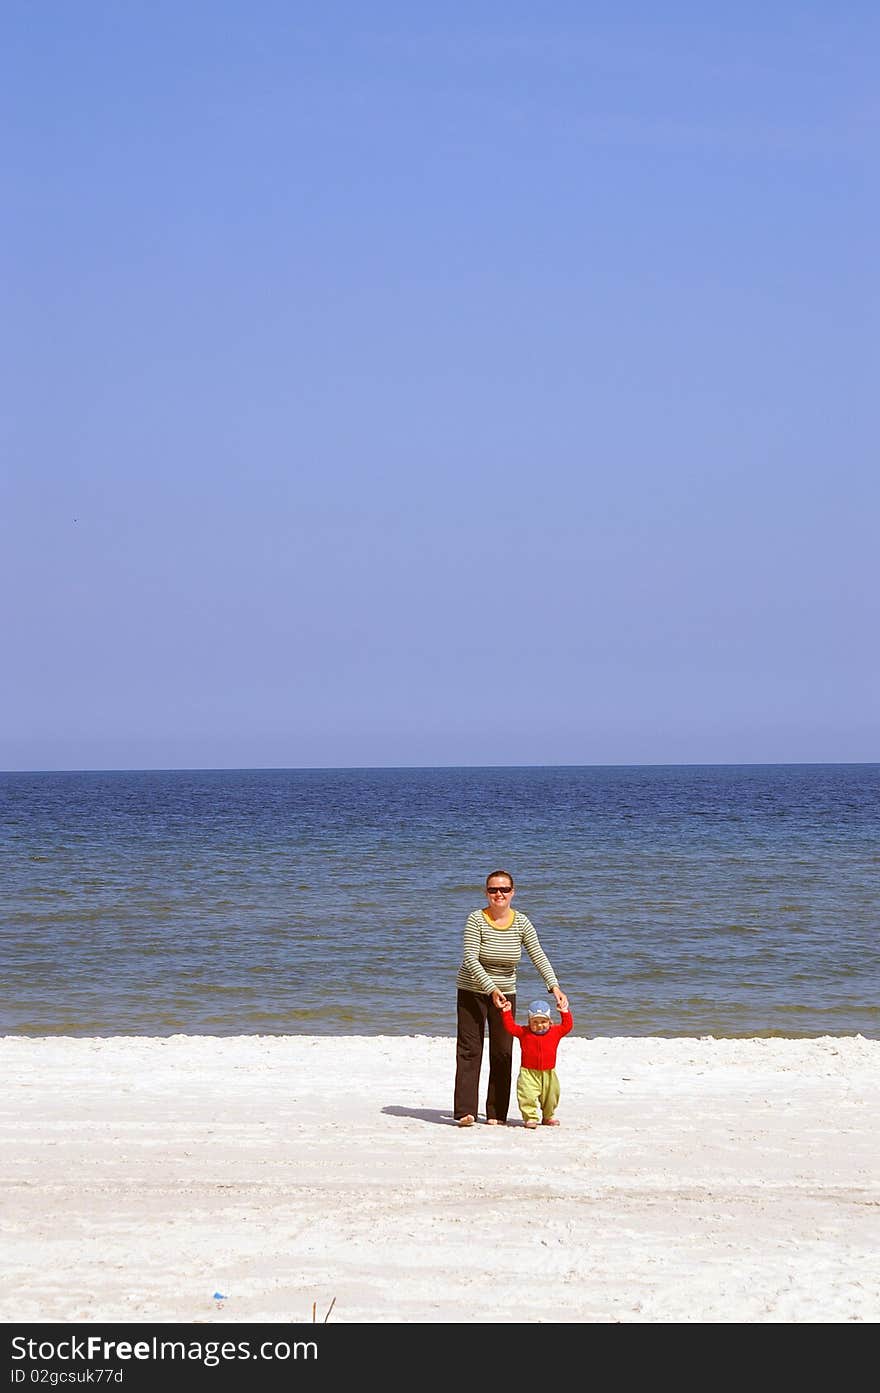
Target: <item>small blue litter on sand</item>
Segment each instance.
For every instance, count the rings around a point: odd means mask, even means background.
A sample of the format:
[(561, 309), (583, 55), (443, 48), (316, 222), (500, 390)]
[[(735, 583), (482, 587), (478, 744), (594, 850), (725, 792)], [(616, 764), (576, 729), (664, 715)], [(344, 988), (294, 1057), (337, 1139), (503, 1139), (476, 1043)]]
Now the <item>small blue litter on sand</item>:
[(213, 1299), (218, 1300), (223, 1300), (227, 1299), (226, 1295), (217, 1291), (213, 1295)]

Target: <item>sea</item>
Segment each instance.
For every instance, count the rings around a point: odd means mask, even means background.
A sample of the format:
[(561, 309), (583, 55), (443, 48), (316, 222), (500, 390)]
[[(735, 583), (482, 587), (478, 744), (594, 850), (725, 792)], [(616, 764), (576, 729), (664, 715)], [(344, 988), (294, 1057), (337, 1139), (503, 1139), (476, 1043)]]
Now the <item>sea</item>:
[[(516, 907), (529, 915), (573, 1009), (576, 1036), (880, 1037), (880, 913), (878, 909), (880, 764), (424, 768), (0, 773), (1, 992), (0, 1034), (28, 1036), (455, 1035), (455, 985), (466, 915), (483, 904), (486, 873), (507, 869), (517, 881)], [(545, 988), (526, 955), (519, 973), (518, 1013)]]

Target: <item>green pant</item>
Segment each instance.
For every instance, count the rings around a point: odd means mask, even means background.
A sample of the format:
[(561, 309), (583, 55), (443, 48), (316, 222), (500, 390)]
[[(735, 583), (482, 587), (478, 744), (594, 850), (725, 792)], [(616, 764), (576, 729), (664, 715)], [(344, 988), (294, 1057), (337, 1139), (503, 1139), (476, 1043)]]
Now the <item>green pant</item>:
[(560, 1085), (555, 1069), (539, 1070), (528, 1068), (521, 1068), (517, 1079), (516, 1096), (524, 1120), (538, 1120), (538, 1103), (545, 1122), (554, 1114), (560, 1098)]

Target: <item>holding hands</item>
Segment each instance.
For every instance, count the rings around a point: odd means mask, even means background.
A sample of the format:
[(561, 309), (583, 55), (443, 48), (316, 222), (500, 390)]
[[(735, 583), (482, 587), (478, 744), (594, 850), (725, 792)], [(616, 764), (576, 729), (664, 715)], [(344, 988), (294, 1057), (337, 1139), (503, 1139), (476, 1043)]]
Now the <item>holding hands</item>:
[[(512, 1009), (510, 1002), (500, 990), (496, 988), (491, 994), (491, 998), (495, 1006), (504, 1013)], [(552, 989), (552, 994), (560, 1012), (567, 1012), (569, 1008), (568, 998), (558, 985)]]

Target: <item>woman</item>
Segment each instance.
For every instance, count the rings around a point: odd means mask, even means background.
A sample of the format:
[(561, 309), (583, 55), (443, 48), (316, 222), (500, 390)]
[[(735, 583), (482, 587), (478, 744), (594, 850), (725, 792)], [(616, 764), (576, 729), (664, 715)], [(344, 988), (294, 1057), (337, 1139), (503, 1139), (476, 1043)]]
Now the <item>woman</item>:
[(516, 971), (524, 946), (548, 991), (552, 993), (561, 1011), (568, 1011), (568, 1002), (543, 951), (534, 928), (527, 916), (513, 909), (511, 903), (515, 890), (513, 878), (506, 870), (493, 871), (486, 879), (487, 907), (469, 914), (464, 930), (462, 963), (457, 978), (457, 1038), (454, 1116), (459, 1126), (472, 1126), (476, 1120), (479, 1082), (486, 1022), (489, 1027), (489, 1076), (486, 1100), (486, 1120), (489, 1125), (506, 1125), (511, 1085), (513, 1035), (504, 1028), (501, 1009), (509, 1000), (515, 1016)]

